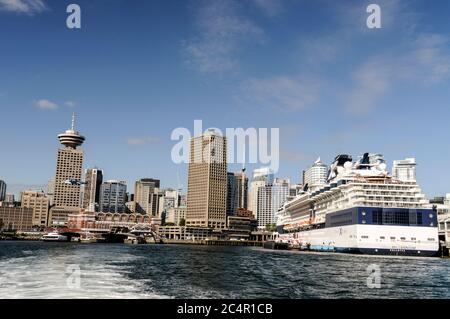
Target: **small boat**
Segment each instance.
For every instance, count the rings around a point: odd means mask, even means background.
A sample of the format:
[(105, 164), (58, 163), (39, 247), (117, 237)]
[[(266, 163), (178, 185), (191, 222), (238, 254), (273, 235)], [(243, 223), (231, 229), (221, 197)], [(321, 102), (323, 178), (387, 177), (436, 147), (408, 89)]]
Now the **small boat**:
[(263, 248), (267, 249), (278, 250), (285, 250), (289, 249), (289, 245), (288, 243), (272, 241), (265, 241), (263, 244)]
[(97, 238), (93, 237), (81, 237), (79, 240), (79, 242), (84, 243), (95, 243), (97, 242)]
[(43, 241), (50, 242), (61, 242), (68, 241), (68, 237), (55, 232), (51, 233), (49, 233), (41, 237), (42, 242)]

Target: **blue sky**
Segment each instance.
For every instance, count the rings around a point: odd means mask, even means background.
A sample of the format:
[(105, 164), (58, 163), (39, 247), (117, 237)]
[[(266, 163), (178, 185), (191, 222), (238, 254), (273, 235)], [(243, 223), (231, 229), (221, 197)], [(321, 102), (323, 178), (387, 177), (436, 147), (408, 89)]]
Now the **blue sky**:
[[(56, 136), (68, 128), (72, 111), (77, 113), (79, 130), (85, 137), (85, 167), (95, 166), (104, 169), (106, 178), (127, 180), (131, 191), (135, 180), (144, 177), (160, 178), (164, 187), (177, 187), (178, 181), (186, 188), (186, 165), (173, 164), (169, 153), (176, 142), (170, 140), (171, 131), (179, 126), (193, 130), (194, 119), (202, 119), (205, 127), (280, 128), (281, 163), (278, 175), (299, 183), (301, 170), (308, 166), (319, 156), (329, 164), (337, 153), (359, 154), (366, 152), (382, 152), (388, 161), (410, 157), (417, 157), (419, 182), (429, 197), (450, 192), (449, 148), (450, 52), (449, 1), (373, 1), (231, 0), (192, 1), (96, 0), (87, 1), (41, 0), (0, 0), (0, 99), (2, 148), (0, 159), (0, 178), (12, 185), (43, 185), (54, 175), (58, 142)], [(82, 11), (82, 30), (71, 30), (66, 27), (66, 5), (76, 2)], [(368, 29), (366, 7), (373, 2), (379, 4), (382, 11), (382, 29)], [(230, 171), (239, 168), (230, 164)]]

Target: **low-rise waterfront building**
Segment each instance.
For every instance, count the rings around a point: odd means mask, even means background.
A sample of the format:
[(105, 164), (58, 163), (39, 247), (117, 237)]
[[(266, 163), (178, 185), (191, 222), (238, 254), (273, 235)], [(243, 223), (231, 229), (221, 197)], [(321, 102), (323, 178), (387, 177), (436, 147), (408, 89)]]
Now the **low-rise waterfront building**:
[(0, 207), (0, 229), (14, 230), (21, 231), (30, 231), (33, 225), (32, 220), (33, 222), (33, 213), (35, 211), (31, 208), (19, 207)]
[(110, 213), (100, 212), (101, 213), (83, 211), (76, 214), (69, 214), (68, 228), (74, 229), (91, 230), (109, 230), (118, 227), (125, 227), (131, 229), (135, 227), (149, 227), (152, 225), (152, 221), (150, 217), (146, 215), (140, 214), (116, 213)]
[(208, 240), (213, 238), (213, 229), (211, 228), (202, 227), (182, 226), (159, 226), (158, 229), (159, 236), (166, 239), (171, 240), (191, 241), (202, 240)]

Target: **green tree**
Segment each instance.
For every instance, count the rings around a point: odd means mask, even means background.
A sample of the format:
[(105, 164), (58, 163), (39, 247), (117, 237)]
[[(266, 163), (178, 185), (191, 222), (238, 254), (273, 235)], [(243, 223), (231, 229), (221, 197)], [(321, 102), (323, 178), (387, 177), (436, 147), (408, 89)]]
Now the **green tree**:
[(179, 224), (179, 226), (185, 226), (185, 219), (183, 218), (181, 218)]
[(266, 230), (271, 232), (275, 232), (276, 230), (276, 224), (267, 224), (266, 226)]

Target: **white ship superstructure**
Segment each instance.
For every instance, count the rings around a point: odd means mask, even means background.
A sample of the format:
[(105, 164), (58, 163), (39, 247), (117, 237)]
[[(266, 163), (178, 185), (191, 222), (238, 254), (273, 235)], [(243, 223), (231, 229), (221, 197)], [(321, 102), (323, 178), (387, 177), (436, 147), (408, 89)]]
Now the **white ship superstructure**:
[(315, 250), (384, 254), (429, 255), (435, 255), (439, 248), (437, 224), (437, 212), (426, 207), (430, 204), (415, 181), (402, 181), (394, 179), (390, 176), (382, 155), (366, 153), (354, 163), (349, 155), (338, 155), (331, 167), (327, 185), (319, 190), (311, 192), (306, 184), (303, 191), (292, 200), (284, 204), (277, 215), (277, 226), (280, 241), (287, 242), (293, 246)]

